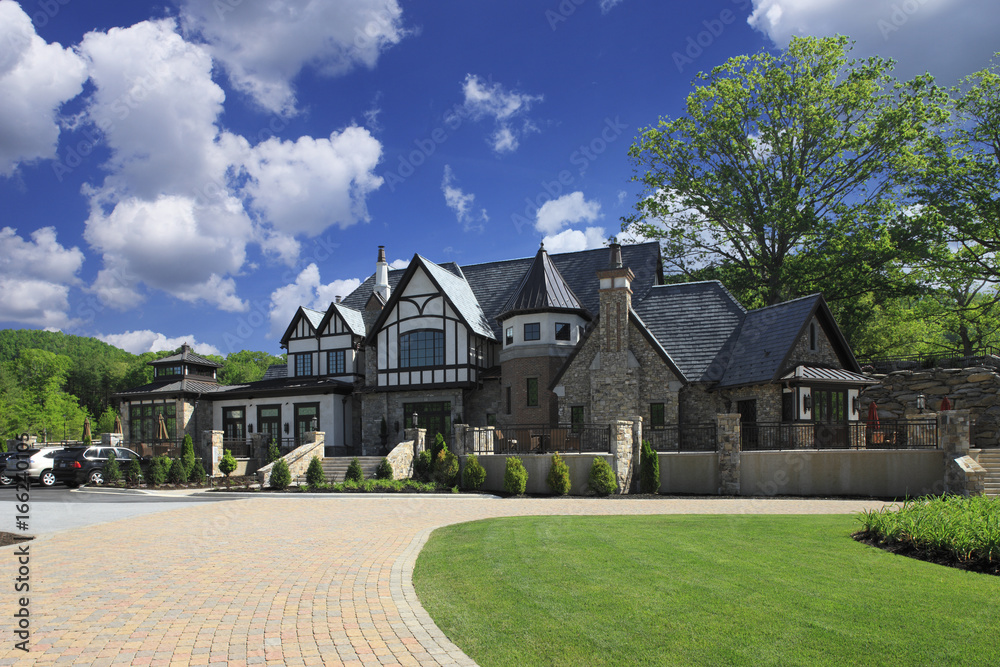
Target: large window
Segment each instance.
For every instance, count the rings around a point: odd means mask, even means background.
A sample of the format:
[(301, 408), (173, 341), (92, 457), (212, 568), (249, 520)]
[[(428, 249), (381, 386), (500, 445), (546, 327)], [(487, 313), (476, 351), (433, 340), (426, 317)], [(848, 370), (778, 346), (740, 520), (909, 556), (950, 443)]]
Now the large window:
[(652, 403), (650, 406), (650, 424), (651, 428), (661, 428), (666, 425), (665, 414), (665, 405), (662, 403)]
[(225, 439), (242, 441), (246, 439), (246, 433), (245, 429), (246, 421), (246, 413), (244, 407), (224, 407), (222, 424)]
[(344, 374), (346, 371), (346, 357), (345, 350), (336, 350), (327, 352), (327, 374), (334, 375)]
[(584, 411), (585, 407), (581, 405), (579, 406), (571, 406), (571, 428), (574, 433), (582, 431), (584, 424), (584, 419), (585, 415)]
[(295, 354), (295, 376), (297, 377), (313, 375), (312, 362), (312, 353), (302, 353), (300, 354)]
[(130, 436), (133, 441), (137, 440), (144, 441), (159, 439), (159, 416), (163, 416), (168, 438), (172, 440), (176, 438), (176, 404), (172, 402), (161, 402), (149, 404), (130, 405)]
[(527, 378), (527, 406), (532, 407), (539, 405), (538, 388), (538, 378)]
[(505, 345), (508, 346), (513, 344), (514, 340), (514, 329), (512, 326), (506, 328), (505, 337)]
[(540, 340), (540, 323), (524, 323), (524, 341)]
[(400, 349), (399, 364), (401, 368), (407, 368), (433, 366), (440, 366), (444, 364), (444, 335), (443, 331), (424, 330), (403, 334), (400, 338)]
[(569, 341), (571, 334), (571, 328), (569, 323), (557, 323), (555, 325), (555, 340), (564, 341)]
[(160, 367), (156, 369), (156, 376), (159, 377), (177, 375), (183, 374), (183, 370), (182, 366), (179, 365), (175, 366), (166, 366)]

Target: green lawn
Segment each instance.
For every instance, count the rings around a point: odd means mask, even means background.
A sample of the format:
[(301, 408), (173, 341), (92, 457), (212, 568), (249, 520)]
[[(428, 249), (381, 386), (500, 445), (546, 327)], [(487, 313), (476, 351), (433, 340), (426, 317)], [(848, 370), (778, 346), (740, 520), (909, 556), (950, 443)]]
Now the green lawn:
[(857, 665), (1000, 665), (1000, 578), (958, 570), (894, 555), (853, 541), (849, 535), (860, 526), (852, 516), (728, 516), (596, 517), (536, 517), (487, 520), (437, 529), (419, 556), (413, 579), (420, 601), (448, 637), (481, 665)]

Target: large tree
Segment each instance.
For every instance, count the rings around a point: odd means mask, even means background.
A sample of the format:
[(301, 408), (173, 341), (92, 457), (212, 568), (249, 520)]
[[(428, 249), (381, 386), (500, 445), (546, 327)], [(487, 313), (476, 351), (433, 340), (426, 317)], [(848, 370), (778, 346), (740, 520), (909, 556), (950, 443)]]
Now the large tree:
[(762, 306), (822, 290), (831, 301), (856, 298), (875, 289), (886, 296), (912, 283), (902, 279), (901, 267), (927, 250), (927, 226), (901, 214), (902, 176), (911, 166), (930, 129), (944, 119), (943, 94), (928, 75), (903, 84), (892, 77), (892, 62), (875, 57), (862, 60), (849, 59), (850, 45), (846, 37), (793, 39), (785, 51), (777, 55), (767, 52), (733, 58), (706, 74), (699, 74), (682, 116), (661, 118), (656, 126), (643, 129), (629, 152), (636, 173), (634, 179), (645, 184), (635, 214), (624, 220), (623, 230), (662, 241), (667, 273), (717, 273), (749, 305)]

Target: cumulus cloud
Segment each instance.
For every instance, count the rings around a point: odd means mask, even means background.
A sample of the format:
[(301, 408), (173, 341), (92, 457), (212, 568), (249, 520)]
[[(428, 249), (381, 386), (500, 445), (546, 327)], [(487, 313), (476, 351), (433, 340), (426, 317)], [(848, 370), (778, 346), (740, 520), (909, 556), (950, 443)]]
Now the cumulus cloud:
[(37, 230), (30, 235), (30, 242), (19, 236), (13, 228), (5, 227), (0, 230), (0, 321), (12, 321), (48, 328), (65, 328), (75, 323), (68, 315), (68, 295), (70, 286), (78, 283), (77, 273), (82, 266), (84, 255), (77, 247), (67, 248), (57, 242), (55, 228), (48, 227)]
[(535, 227), (537, 231), (547, 234), (555, 234), (568, 224), (573, 224), (581, 222), (594, 222), (600, 215), (601, 204), (596, 201), (586, 201), (581, 190), (561, 196), (554, 200), (548, 201), (539, 208), (536, 217)]
[(482, 232), (485, 228), (485, 223), (489, 220), (486, 210), (481, 207), (477, 213), (474, 209), (475, 194), (466, 193), (454, 185), (454, 177), (450, 165), (445, 165), (442, 183), (442, 189), (445, 199), (446, 205), (455, 212), (458, 222), (462, 223), (465, 231), (476, 230)]
[(318, 2), (314, 0), (274, 0), (270, 2), (220, 2), (213, 0), (183, 0), (181, 6), (182, 23), (186, 32), (204, 39), (215, 58), (222, 63), (233, 85), (253, 97), (264, 109), (281, 114), (294, 114), (296, 102), (293, 80), (307, 65), (326, 76), (341, 75), (359, 66), (374, 67), (380, 54), (405, 37), (401, 8), (396, 0), (339, 0), (335, 2)]
[(322, 283), (318, 266), (314, 262), (300, 272), (293, 283), (281, 287), (273, 291), (270, 298), (270, 309), (269, 313), (271, 327), (268, 336), (272, 338), (280, 336), (288, 326), (297, 309), (301, 306), (325, 311), (337, 296), (345, 296), (359, 287), (362, 281), (356, 279), (335, 280), (326, 284)]
[(753, 0), (754, 9), (747, 23), (766, 35), (777, 45), (784, 48), (794, 35), (828, 36), (838, 34), (847, 35), (858, 42), (852, 54), (856, 58), (877, 55), (897, 60), (895, 73), (898, 78), (908, 79), (928, 71), (945, 84), (953, 84), (961, 77), (985, 67), (997, 49), (995, 36), (1000, 29), (1000, 16), (992, 0), (917, 0), (889, 3), (852, 0), (833, 2), (810, 0)]
[(186, 342), (195, 353), (203, 355), (209, 354), (223, 356), (221, 351), (213, 345), (198, 342), (193, 335), (184, 335), (172, 337), (149, 330), (135, 330), (117, 334), (99, 334), (95, 336), (100, 340), (133, 354), (142, 354), (148, 352), (170, 351), (178, 348)]
[(464, 98), (463, 111), (476, 121), (486, 118), (493, 119), (496, 128), (488, 141), (496, 153), (512, 152), (518, 148), (520, 138), (531, 131), (537, 131), (537, 127), (527, 117), (527, 113), (533, 104), (543, 101), (543, 97), (506, 89), (501, 84), (483, 80), (472, 74), (467, 74), (462, 86)]
[(57, 44), (48, 44), (36, 35), (30, 19), (16, 2), (9, 0), (0, 0), (0, 81), (0, 175), (11, 176), (20, 163), (55, 157), (60, 130), (57, 115), (63, 103), (77, 96), (87, 78), (84, 61), (72, 51)]
[(350, 126), (325, 138), (300, 137), (296, 142), (272, 138), (256, 146), (247, 158), (244, 166), (251, 179), (243, 190), (253, 199), (253, 205), (276, 230), (291, 235), (302, 233), (316, 237), (332, 224), (343, 228), (369, 219), (365, 198), (384, 183), (382, 177), (374, 175), (373, 170), (381, 158), (382, 146), (365, 128)]
[(391, 269), (404, 269), (409, 266), (410, 260), (406, 259), (397, 259), (388, 264)]
[(548, 235), (543, 238), (545, 249), (550, 253), (573, 252), (599, 248), (604, 246), (607, 236), (604, 227), (588, 227), (583, 231), (568, 229), (554, 235)]

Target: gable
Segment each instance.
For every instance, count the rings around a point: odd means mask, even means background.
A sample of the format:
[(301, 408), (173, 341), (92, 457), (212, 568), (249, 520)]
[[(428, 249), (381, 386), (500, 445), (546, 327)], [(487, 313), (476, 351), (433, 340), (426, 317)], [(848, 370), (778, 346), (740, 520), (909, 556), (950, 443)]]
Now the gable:
[(296, 340), (315, 337), (321, 323), (323, 322), (325, 315), (317, 311), (300, 306), (280, 340), (281, 347), (286, 348), (290, 340)]

